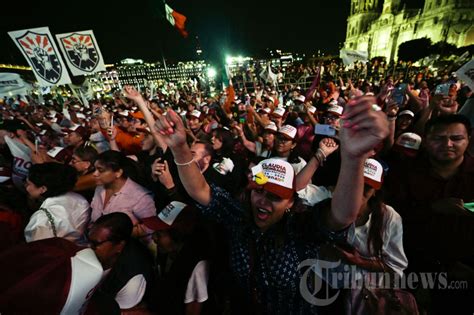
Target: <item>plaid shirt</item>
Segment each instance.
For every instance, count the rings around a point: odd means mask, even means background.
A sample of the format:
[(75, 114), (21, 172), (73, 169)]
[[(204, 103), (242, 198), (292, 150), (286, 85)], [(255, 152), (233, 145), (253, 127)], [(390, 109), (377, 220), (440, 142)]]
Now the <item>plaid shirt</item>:
[[(251, 299), (252, 285), (255, 281), (259, 302), (267, 314), (317, 314), (317, 307), (305, 301), (299, 291), (299, 283), (304, 270), (298, 270), (299, 263), (306, 259), (315, 259), (319, 257), (318, 245), (324, 242), (345, 239), (347, 235), (347, 229), (339, 232), (330, 231), (320, 224), (319, 211), (315, 208), (302, 213), (286, 215), (282, 223), (285, 230), (281, 231), (281, 225), (273, 227), (263, 233), (256, 226), (245, 221), (245, 208), (224, 190), (211, 184), (212, 198), (211, 203), (206, 207), (197, 204), (203, 215), (210, 217), (225, 225), (229, 232), (231, 253), (230, 258), (231, 270), (240, 287), (246, 290), (250, 302)], [(253, 267), (255, 279), (251, 279), (251, 243), (254, 243), (255, 253)], [(285, 238), (280, 243), (276, 240), (282, 231)], [(319, 206), (330, 206), (329, 198)]]

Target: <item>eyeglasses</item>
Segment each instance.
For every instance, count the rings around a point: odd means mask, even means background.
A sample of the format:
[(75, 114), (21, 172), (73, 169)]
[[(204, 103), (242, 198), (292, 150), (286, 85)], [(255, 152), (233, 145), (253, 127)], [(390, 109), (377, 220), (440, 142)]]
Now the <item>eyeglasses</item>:
[(111, 242), (114, 240), (108, 239), (102, 241), (98, 241), (91, 239), (90, 240), (89, 233), (85, 233), (85, 237), (87, 242), (88, 242), (89, 246), (91, 249), (95, 249), (99, 247), (101, 245), (107, 242)]
[(327, 116), (325, 117), (326, 121), (335, 121), (340, 118), (336, 116)]
[(281, 142), (285, 142), (292, 141), (292, 140), (285, 137), (286, 136), (277, 135), (276, 140), (280, 141)]

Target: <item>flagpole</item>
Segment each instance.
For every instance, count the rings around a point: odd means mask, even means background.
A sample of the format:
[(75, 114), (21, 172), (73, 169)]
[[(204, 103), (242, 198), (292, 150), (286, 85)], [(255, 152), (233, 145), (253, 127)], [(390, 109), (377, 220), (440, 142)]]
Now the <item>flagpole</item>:
[[(166, 80), (169, 81), (170, 79), (170, 78), (166, 61), (164, 53), (164, 49), (166, 37), (166, 32), (167, 31), (163, 32), (163, 39), (160, 48), (161, 52), (162, 60), (165, 70)], [(164, 31), (166, 28), (166, 16), (160, 11), (162, 19), (162, 23), (163, 29)], [(162, 1), (164, 8), (166, 5), (166, 4), (165, 0)]]

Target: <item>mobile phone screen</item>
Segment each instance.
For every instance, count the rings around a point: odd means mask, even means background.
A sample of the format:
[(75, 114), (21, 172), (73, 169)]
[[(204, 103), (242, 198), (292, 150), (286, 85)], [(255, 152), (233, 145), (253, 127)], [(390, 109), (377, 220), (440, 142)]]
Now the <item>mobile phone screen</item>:
[(336, 131), (331, 125), (323, 124), (317, 124), (314, 129), (314, 133), (318, 135), (334, 136), (336, 135)]

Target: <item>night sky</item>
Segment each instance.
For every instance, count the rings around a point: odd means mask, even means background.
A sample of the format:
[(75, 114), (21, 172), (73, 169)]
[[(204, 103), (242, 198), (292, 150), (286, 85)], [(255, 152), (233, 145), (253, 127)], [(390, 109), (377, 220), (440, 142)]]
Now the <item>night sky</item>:
[(8, 31), (37, 27), (49, 26), (52, 34), (93, 29), (106, 63), (115, 63), (125, 58), (138, 58), (150, 62), (161, 60), (162, 51), (169, 62), (192, 59), (195, 55), (197, 35), (205, 57), (214, 62), (223, 61), (225, 54), (251, 56), (257, 56), (263, 53), (266, 48), (297, 52), (313, 52), (319, 49), (323, 52), (338, 54), (339, 46), (345, 39), (346, 21), (350, 6), (350, 0), (319, 1), (321, 0), (289, 1), (282, 5), (280, 1), (262, 0), (219, 1), (215, 0), (169, 0), (168, 4), (174, 9), (188, 17), (187, 26), (190, 35), (186, 40), (162, 17), (164, 6), (162, 0), (133, 0), (129, 1), (93, 0), (65, 1), (60, 3), (28, 0), (13, 0), (0, 18), (0, 63), (27, 64), (25, 60), (8, 35)]

